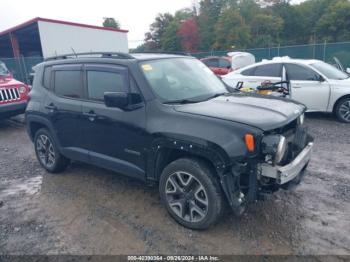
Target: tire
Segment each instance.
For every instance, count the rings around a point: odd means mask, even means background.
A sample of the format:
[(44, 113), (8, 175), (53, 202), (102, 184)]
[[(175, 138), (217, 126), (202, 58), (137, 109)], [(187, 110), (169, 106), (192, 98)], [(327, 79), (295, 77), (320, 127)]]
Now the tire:
[(65, 170), (69, 163), (69, 160), (60, 153), (56, 144), (50, 133), (46, 128), (43, 128), (38, 130), (35, 134), (34, 141), (34, 145), (37, 158), (42, 167), (46, 169), (49, 173), (59, 173)]
[(180, 224), (185, 227), (199, 230), (208, 228), (217, 222), (223, 212), (224, 202), (222, 192), (218, 180), (214, 176), (214, 172), (206, 162), (202, 160), (193, 158), (182, 158), (170, 163), (162, 172), (159, 185), (160, 194), (162, 201), (170, 215)]
[(346, 123), (350, 123), (350, 97), (346, 97), (346, 98), (341, 99), (337, 104), (335, 111), (337, 117), (339, 121)]

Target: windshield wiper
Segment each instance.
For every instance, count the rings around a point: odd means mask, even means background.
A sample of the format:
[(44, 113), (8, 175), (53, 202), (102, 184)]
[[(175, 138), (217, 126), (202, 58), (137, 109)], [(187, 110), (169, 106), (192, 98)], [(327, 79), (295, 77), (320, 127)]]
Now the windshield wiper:
[(186, 99), (181, 99), (179, 100), (175, 100), (164, 102), (164, 104), (183, 104), (196, 103), (201, 102), (201, 101)]
[(225, 92), (221, 93), (217, 93), (205, 99), (204, 101), (210, 100), (224, 95), (229, 94), (228, 92)]
[(223, 95), (228, 94), (229, 94), (228, 92), (225, 92), (221, 93), (217, 93), (208, 97), (206, 97), (203, 99), (182, 99), (170, 101), (164, 102), (164, 104), (184, 104), (197, 103), (210, 100)]

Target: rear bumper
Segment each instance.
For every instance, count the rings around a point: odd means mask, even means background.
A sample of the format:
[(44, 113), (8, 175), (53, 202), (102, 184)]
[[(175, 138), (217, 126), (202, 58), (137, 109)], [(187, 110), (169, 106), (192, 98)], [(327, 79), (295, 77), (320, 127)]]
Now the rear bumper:
[(27, 102), (15, 102), (17, 103), (1, 104), (0, 107), (0, 118), (10, 117), (13, 116), (17, 115), (22, 114), (24, 113), (27, 105)]
[(276, 179), (277, 184), (283, 185), (293, 180), (298, 177), (301, 172), (302, 172), (309, 162), (311, 158), (312, 150), (314, 144), (311, 141), (300, 153), (292, 162), (285, 166), (273, 166), (265, 163), (260, 165), (261, 175), (265, 177), (272, 178)]

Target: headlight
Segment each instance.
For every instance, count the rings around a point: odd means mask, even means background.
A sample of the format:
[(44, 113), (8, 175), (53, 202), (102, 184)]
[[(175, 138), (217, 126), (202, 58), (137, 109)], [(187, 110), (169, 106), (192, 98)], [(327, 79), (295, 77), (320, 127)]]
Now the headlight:
[(299, 125), (303, 125), (305, 120), (305, 114), (301, 114), (303, 115), (300, 115), (298, 119), (298, 123)]
[(286, 152), (287, 146), (287, 142), (285, 137), (281, 135), (267, 135), (269, 136), (265, 136), (262, 140), (262, 153), (266, 155), (270, 155), (272, 158), (274, 163), (277, 164), (281, 162)]
[(280, 138), (277, 149), (275, 156), (275, 163), (277, 164), (281, 162), (285, 154), (287, 148), (287, 144), (286, 139), (284, 136), (280, 136)]
[(26, 88), (27, 87), (21, 86), (19, 87), (19, 91), (22, 95), (23, 94), (27, 91)]

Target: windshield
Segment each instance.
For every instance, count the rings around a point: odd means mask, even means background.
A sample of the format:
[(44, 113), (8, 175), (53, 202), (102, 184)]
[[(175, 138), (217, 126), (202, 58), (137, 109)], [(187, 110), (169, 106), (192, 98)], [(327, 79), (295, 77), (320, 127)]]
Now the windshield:
[(191, 58), (173, 58), (171, 59), (165, 59), (142, 62), (140, 66), (150, 85), (153, 90), (162, 101), (166, 103), (179, 101), (188, 102), (197, 102), (202, 101), (214, 96), (228, 92), (225, 86), (214, 74), (208, 67), (198, 60)]
[(0, 75), (5, 76), (3, 75), (8, 75), (9, 73), (9, 72), (6, 66), (3, 62), (0, 61)]
[(320, 72), (329, 79), (336, 80), (343, 80), (349, 78), (349, 76), (341, 71), (335, 67), (329, 64), (322, 62), (317, 62), (310, 65)]

